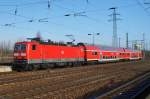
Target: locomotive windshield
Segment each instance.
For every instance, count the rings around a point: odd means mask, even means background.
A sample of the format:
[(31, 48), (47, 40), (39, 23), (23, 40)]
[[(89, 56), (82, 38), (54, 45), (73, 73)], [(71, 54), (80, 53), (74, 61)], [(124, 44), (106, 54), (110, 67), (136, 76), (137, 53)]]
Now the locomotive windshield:
[(26, 50), (26, 45), (24, 44), (16, 44), (14, 50), (16, 51), (21, 50), (25, 51), (23, 50)]

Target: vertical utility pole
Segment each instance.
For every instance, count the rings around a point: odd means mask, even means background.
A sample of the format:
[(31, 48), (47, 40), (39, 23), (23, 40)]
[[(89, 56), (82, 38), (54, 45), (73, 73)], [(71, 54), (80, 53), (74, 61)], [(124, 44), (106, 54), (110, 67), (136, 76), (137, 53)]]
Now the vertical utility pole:
[(113, 7), (108, 9), (113, 10), (112, 18), (113, 24), (113, 30), (112, 43), (113, 48), (114, 47), (118, 47), (118, 43), (117, 30), (117, 22), (118, 18), (117, 20), (117, 15), (121, 15), (119, 14), (117, 14), (116, 11), (117, 8), (115, 7)]
[(148, 44), (149, 49), (148, 49), (150, 52), (150, 40)]
[(134, 50), (134, 45), (135, 41), (132, 41), (132, 50)]
[(143, 60), (145, 60), (145, 33), (143, 33)]
[(121, 38), (119, 36), (118, 43), (119, 49), (121, 46)]
[(143, 50), (145, 50), (145, 33), (143, 33)]
[(95, 34), (93, 32), (93, 47), (95, 44)]
[(129, 44), (128, 33), (126, 33), (126, 48), (128, 49)]
[(95, 44), (95, 37), (96, 35), (100, 35), (100, 33), (94, 33), (90, 34), (87, 34), (93, 36), (92, 39), (93, 37), (92, 41), (94, 47)]

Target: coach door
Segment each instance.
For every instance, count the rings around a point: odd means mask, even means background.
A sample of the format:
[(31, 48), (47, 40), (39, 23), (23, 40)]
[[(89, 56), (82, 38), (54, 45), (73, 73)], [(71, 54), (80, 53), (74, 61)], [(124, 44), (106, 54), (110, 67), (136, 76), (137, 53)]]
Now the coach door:
[(103, 58), (103, 55), (101, 51), (100, 54), (100, 62)]
[(39, 54), (40, 49), (38, 47), (36, 43), (32, 43), (34, 44), (31, 44), (30, 51), (29, 56), (30, 54), (30, 63), (35, 64), (36, 63), (40, 63), (40, 52)]

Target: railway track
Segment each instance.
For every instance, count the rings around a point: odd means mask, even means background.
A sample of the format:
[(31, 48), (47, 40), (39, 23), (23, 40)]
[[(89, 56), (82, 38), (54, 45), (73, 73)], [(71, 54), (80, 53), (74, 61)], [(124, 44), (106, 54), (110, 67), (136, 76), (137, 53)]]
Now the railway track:
[(66, 72), (67, 73), (75, 71), (79, 71), (83, 69), (84, 70), (88, 69), (97, 68), (98, 67), (99, 68), (103, 67), (104, 69), (108, 67), (107, 66), (123, 65), (125, 65), (131, 62), (124, 63), (126, 62), (119, 62), (121, 63), (106, 64), (101, 64), (101, 67), (96, 65), (90, 66), (92, 67), (88, 66), (85, 66), (81, 68), (79, 67), (67, 68), (59, 69), (55, 69), (40, 71), (38, 71), (34, 72), (36, 71), (30, 72), (20, 72), (22, 73), (18, 72), (20, 73), (16, 72), (4, 73), (0, 73), (0, 77), (1, 81), (10, 80), (8, 79), (13, 79), (18, 78), (16, 79), (23, 77), (21, 78), (25, 78), (30, 76), (34, 77), (32, 76), (36, 76), (45, 75), (43, 74), (48, 73), (52, 75), (53, 76), (57, 75), (59, 72), (61, 76), (61, 73), (65, 73)]
[[(62, 80), (65, 79), (73, 78), (74, 77), (79, 78), (80, 77), (81, 79), (82, 75), (84, 77), (82, 78), (87, 77), (94, 74), (94, 75), (98, 75), (102, 72), (95, 72), (95, 70), (100, 70), (97, 68), (93, 69), (88, 69), (80, 71), (77, 71), (73, 72), (73, 71), (70, 73), (66, 73), (60, 74), (59, 72), (57, 76), (56, 74), (55, 76), (50, 74), (40, 75), (33, 77), (31, 76), (30, 80), (28, 77), (28, 79), (26, 78), (22, 78), (18, 79), (17, 77), (16, 81), (15, 79), (13, 80), (9, 80), (11, 81), (7, 80), (9, 81), (5, 80), (7, 81), (1, 80), (1, 84), (0, 87), (4, 86), (6, 89), (5, 85), (8, 86), (8, 84), (11, 85), (18, 85), (18, 86), (23, 84), (20, 83), (24, 81), (28, 82), (28, 81), (33, 83), (34, 81), (37, 82), (39, 80), (43, 79), (56, 81), (56, 80), (60, 81), (62, 78)], [(106, 73), (110, 74), (108, 73), (116, 71), (115, 70), (114, 68), (114, 71), (111, 71), (107, 72), (109, 71), (106, 72), (105, 70), (104, 74), (108, 74)], [(85, 74), (91, 74), (89, 75), (85, 76), (87, 75)], [(10, 82), (15, 81), (13, 83)], [(4, 83), (8, 82), (7, 83), (7, 84)]]
[[(0, 98), (13, 98), (17, 99), (24, 98), (30, 99), (35, 98), (44, 98), (42, 99), (49, 98), (58, 98), (63, 97), (67, 99), (70, 97), (71, 98), (78, 98), (83, 96), (93, 91), (98, 90), (104, 87), (104, 86), (108, 86), (112, 83), (116, 83), (124, 81), (135, 77), (136, 76), (141, 74), (147, 70), (150, 70), (149, 63), (149, 62), (144, 63), (142, 62), (136, 62), (138, 63), (132, 62), (127, 62), (129, 63), (105, 64), (97, 66), (96, 65), (83, 67), (68, 68), (52, 70), (38, 71), (9, 74), (4, 75), (0, 75)], [(124, 74), (125, 75), (127, 76), (125, 78)], [(129, 67), (133, 66), (132, 67), (132, 68)]]
[[(104, 68), (108, 68), (105, 66), (111, 66), (109, 65), (113, 66), (117, 65), (115, 64), (104, 64), (104, 66), (100, 66), (102, 67), (94, 65), (90, 67), (91, 66), (86, 66), (82, 68), (78, 67), (72, 68), (67, 68), (52, 70), (37, 71), (35, 72), (36, 71), (30, 72), (23, 72), (19, 73), (15, 72), (9, 73), (1, 73), (0, 76), (0, 84), (5, 83), (9, 83), (9, 81), (14, 81), (18, 80), (19, 82), (20, 78), (22, 81), (23, 79), (25, 80), (29, 78), (31, 75), (31, 80), (33, 79), (44, 78), (50, 75), (53, 76), (62, 75), (65, 73), (69, 74), (70, 73), (79, 72), (83, 70), (83, 71), (87, 70), (91, 70), (96, 69), (103, 67)], [(117, 63), (118, 66), (119, 64), (121, 65), (125, 64), (123, 63)], [(48, 73), (49, 75), (47, 75)]]
[[(48, 93), (46, 96), (45, 92), (43, 95), (33, 96), (36, 97), (43, 98), (56, 97), (58, 95), (60, 97), (62, 97), (66, 95), (73, 98), (78, 98), (79, 96), (83, 96), (82, 95), (87, 93), (88, 92), (92, 91), (96, 89), (96, 87), (101, 87), (108, 83), (110, 81), (108, 80), (115, 79), (115, 76), (113, 75), (106, 75), (108, 76), (99, 77), (95, 77), (91, 79), (87, 78), (89, 79), (81, 79), (84, 81), (77, 84), (73, 84), (72, 86), (62, 89), (52, 92), (48, 91)], [(116, 73), (116, 75), (120, 74), (121, 73)], [(101, 86), (98, 86), (99, 85)], [(51, 95), (48, 95), (49, 94)]]
[[(111, 99), (111, 97), (113, 97), (120, 94), (120, 93), (124, 93), (123, 92), (128, 90), (134, 87), (138, 84), (150, 78), (150, 72), (148, 72), (144, 74), (126, 83), (118, 87), (103, 94), (97, 97), (96, 99)], [(134, 94), (133, 96), (135, 96)]]
[(82, 68), (78, 68), (71, 70), (70, 70), (71, 68), (67, 70), (58, 70), (57, 72), (55, 71), (49, 71), (51, 70), (44, 71), (34, 72), (30, 72), (25, 75), (23, 74), (27, 72), (22, 73), (18, 73), (14, 75), (15, 74), (9, 75), (8, 76), (7, 78), (6, 75), (2, 77), (0, 77), (0, 85), (2, 85), (6, 83), (9, 84), (7, 83), (16, 82), (20, 82), (30, 80), (42, 79), (46, 78), (55, 77), (59, 76), (57, 77), (62, 77), (64, 75), (70, 75), (74, 74), (83, 73), (92, 72), (96, 70), (101, 70), (101, 67), (93, 66), (95, 67)]
[[(38, 82), (37, 80), (35, 81), (30, 82), (20, 83), (20, 85), (16, 84), (12, 87), (11, 85), (11, 88), (17, 88), (15, 87), (19, 88), (14, 90), (17, 92), (14, 92), (13, 90), (13, 94), (9, 94), (10, 97), (16, 98), (20, 96), (20, 98), (23, 97), (29, 98), (30, 97), (38, 97), (35, 95), (40, 95), (36, 93), (28, 94), (25, 93), (31, 92), (35, 92), (39, 91), (41, 95), (42, 93), (44, 94), (50, 92), (56, 93), (59, 90), (65, 89), (66, 91), (66, 87), (68, 90), (68, 88), (72, 88), (72, 86), (77, 87), (80, 85), (83, 85), (92, 81), (92, 82), (95, 81), (99, 81), (102, 83), (104, 81), (109, 81), (107, 80), (115, 78), (115, 75), (118, 75), (124, 72), (118, 72), (113, 75), (110, 73), (106, 74), (102, 76), (103, 75), (94, 74), (94, 76), (89, 73), (90, 72), (86, 73), (91, 75), (87, 75), (82, 77), (81, 76), (80, 74), (70, 76), (65, 79), (64, 78), (66, 77), (63, 77), (63, 79), (55, 80), (58, 78), (53, 79), (53, 80), (53, 82), (51, 82), (52, 79), (44, 79), (41, 81), (39, 80)], [(3, 90), (3, 92), (2, 91), (1, 94), (2, 97), (2, 92), (3, 94), (9, 93), (12, 93), (11, 91), (7, 92)], [(36, 81), (37, 82), (39, 83), (37, 85)], [(6, 96), (4, 95), (3, 95), (4, 98)], [(36, 84), (36, 88), (34, 85)], [(3, 89), (2, 86), (1, 89)], [(42, 84), (43, 86), (40, 85)], [(21, 90), (20, 88), (21, 86)], [(111, 75), (108, 75), (109, 74)], [(100, 80), (101, 78), (101, 81)], [(62, 84), (64, 85), (61, 85)], [(5, 87), (6, 89), (6, 86)], [(26, 87), (23, 87), (24, 86)]]

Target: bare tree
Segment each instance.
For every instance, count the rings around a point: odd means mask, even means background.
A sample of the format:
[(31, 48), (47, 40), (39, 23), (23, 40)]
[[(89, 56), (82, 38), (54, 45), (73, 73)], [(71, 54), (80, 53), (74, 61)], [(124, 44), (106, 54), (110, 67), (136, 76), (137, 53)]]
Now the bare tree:
[(0, 63), (5, 62), (10, 62), (10, 59), (12, 61), (13, 52), (12, 48), (11, 44), (12, 46), (11, 41), (5, 42), (7, 41), (3, 41), (1, 42), (0, 43)]

